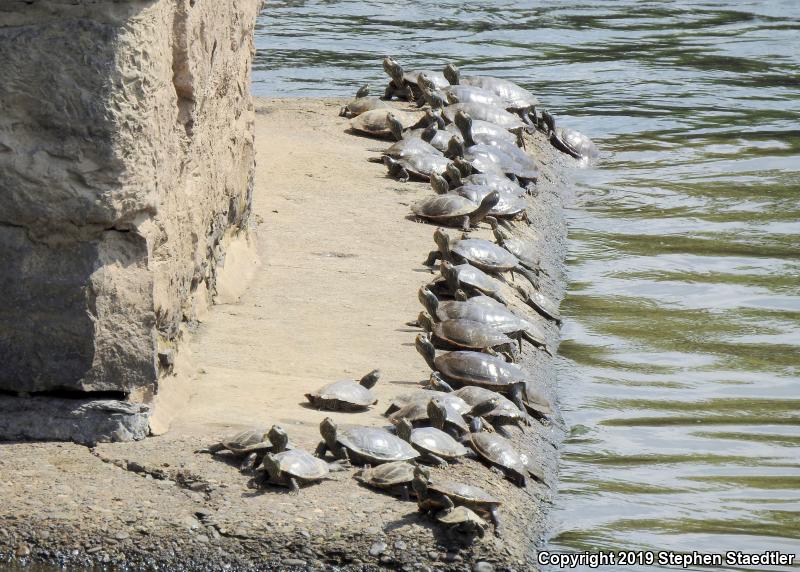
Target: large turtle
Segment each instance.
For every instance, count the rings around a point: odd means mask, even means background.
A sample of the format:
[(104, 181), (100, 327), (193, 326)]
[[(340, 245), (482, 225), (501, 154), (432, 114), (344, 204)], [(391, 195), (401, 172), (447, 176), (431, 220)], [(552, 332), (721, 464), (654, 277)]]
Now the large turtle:
[(518, 366), (508, 363), (501, 358), (484, 353), (471, 351), (454, 351), (437, 355), (433, 345), (428, 334), (418, 334), (415, 341), (416, 348), (432, 370), (439, 372), (445, 381), (458, 387), (469, 385), (484, 387), (506, 394), (520, 409), (524, 410), (523, 394), (527, 373)]
[(467, 185), (474, 185), (484, 187), (488, 187), (499, 192), (504, 192), (516, 196), (521, 196), (535, 193), (535, 185), (529, 184), (523, 187), (502, 174), (492, 173), (473, 173), (465, 177), (454, 161), (448, 165), (446, 170), (446, 174), (449, 179), (450, 187), (454, 189)]
[(369, 86), (365, 85), (356, 92), (356, 98), (347, 103), (340, 111), (339, 115), (343, 117), (347, 117), (351, 118), (359, 115), (362, 113), (375, 109), (390, 109), (393, 107), (386, 102), (376, 97), (369, 97)]
[(419, 511), (425, 513), (429, 513), (450, 506), (444, 497), (448, 497), (455, 506), (464, 506), (473, 510), (479, 514), (486, 515), (491, 521), (495, 527), (495, 535), (500, 536), (501, 532), (498, 510), (501, 502), (479, 487), (438, 478), (431, 481), (428, 471), (422, 467), (416, 467), (412, 487), (417, 495)]
[(394, 121), (399, 122), (403, 129), (408, 129), (420, 126), (427, 126), (430, 119), (425, 113), (416, 111), (412, 112), (408, 112), (396, 109), (385, 109), (382, 108), (366, 111), (351, 119), (350, 124), (353, 130), (377, 137), (383, 138), (396, 139), (395, 131), (391, 128)]
[(398, 437), (381, 428), (358, 426), (350, 427), (339, 430), (331, 418), (325, 418), (320, 425), (320, 430), (323, 440), (318, 446), (315, 455), (322, 458), (329, 450), (336, 459), (346, 459), (356, 465), (376, 465), (387, 462), (416, 459), (420, 455), (407, 443)]
[[(280, 486), (289, 487), (292, 493), (297, 494), (301, 485), (317, 482), (328, 479), (331, 468), (327, 462), (301, 449), (286, 449), (288, 439), (284, 431), (274, 425), (270, 432), (270, 437), (275, 452), (265, 454), (262, 466), (267, 482)], [(344, 468), (337, 465), (337, 469)]]
[(490, 210), (489, 215), (494, 218), (507, 218), (509, 219), (520, 218), (527, 221), (527, 202), (522, 198), (498, 191), (493, 191), (491, 188), (472, 185), (462, 186), (450, 192), (448, 182), (443, 176), (433, 173), (431, 177), (432, 186), (435, 192), (439, 194), (446, 194), (450, 193), (458, 195), (468, 199), (478, 205), (486, 196), (492, 192), (498, 192), (499, 196), (498, 203)]
[(421, 91), (418, 84), (420, 74), (425, 74), (428, 79), (433, 83), (435, 87), (444, 87), (450, 84), (442, 73), (428, 70), (416, 70), (406, 72), (403, 68), (394, 58), (387, 56), (383, 61), (383, 69), (391, 79), (384, 95), (385, 100), (393, 97), (397, 97), (401, 99), (412, 100), (418, 99), (421, 95)]
[(228, 451), (237, 457), (243, 458), (240, 467), (241, 472), (246, 472), (256, 467), (265, 453), (272, 450), (272, 444), (269, 439), (269, 434), (266, 427), (252, 427), (226, 437), (206, 448), (198, 449), (196, 453), (208, 453), (215, 454), (224, 451)]
[[(524, 431), (523, 425), (530, 425), (530, 417), (524, 412), (520, 411), (518, 407), (504, 396), (485, 388), (474, 386), (464, 386), (453, 393), (462, 398), (472, 406), (476, 407), (491, 401), (495, 405), (492, 409), (483, 413), (481, 417), (491, 423), (494, 427), (502, 432), (505, 425), (515, 425)], [(433, 384), (439, 381), (432, 379)]]
[(398, 436), (412, 445), (421, 454), (420, 461), (447, 467), (448, 461), (453, 461), (467, 454), (469, 450), (458, 442), (449, 434), (435, 427), (422, 427), (414, 428), (411, 422), (405, 418), (401, 418), (395, 426), (396, 432)]
[(495, 106), (477, 103), (457, 103), (446, 107), (443, 112), (444, 117), (448, 122), (453, 122), (456, 114), (460, 111), (466, 112), (475, 119), (490, 122), (508, 130), (521, 130), (527, 125), (521, 121), (519, 117), (508, 112), (503, 108)]
[(305, 394), (310, 404), (320, 410), (341, 411), (362, 411), (377, 403), (377, 399), (371, 391), (380, 378), (380, 371), (376, 369), (363, 376), (358, 382), (351, 380), (341, 380), (326, 385), (314, 392)]
[(405, 500), (410, 500), (409, 488), (414, 476), (414, 471), (415, 465), (405, 461), (393, 461), (373, 467), (366, 467), (359, 470), (353, 475), (356, 480), (368, 486), (388, 491), (393, 495), (400, 496)]
[(545, 129), (549, 136), (551, 144), (559, 150), (579, 159), (592, 160), (597, 158), (599, 152), (596, 146), (589, 137), (575, 130), (568, 128), (556, 127), (555, 118), (546, 110), (542, 112), (542, 119)]
[(486, 218), (492, 227), (494, 236), (497, 243), (516, 257), (521, 262), (519, 263), (537, 274), (541, 272), (540, 260), (537, 248), (533, 242), (515, 238), (503, 230), (494, 219)]
[(461, 437), (469, 432), (469, 428), (462, 415), (445, 400), (434, 397), (427, 402), (413, 402), (390, 414), (389, 419), (395, 426), (404, 419), (408, 420), (415, 428), (431, 424), (431, 412), (436, 409), (435, 415), (439, 414), (439, 406), (443, 414), (442, 422), (440, 429), (456, 436)]
[(437, 153), (419, 154), (415, 154), (401, 159), (397, 159), (384, 155), (383, 162), (391, 176), (402, 182), (406, 182), (413, 178), (421, 180), (429, 180), (432, 173), (441, 173), (445, 172), (450, 160), (437, 151)]
[(447, 85), (443, 87), (438, 87), (425, 72), (418, 75), (418, 86), (422, 95), (422, 100), (432, 106), (442, 104), (443, 107), (448, 104), (465, 103), (477, 103), (496, 106), (502, 108), (505, 104), (505, 100), (493, 93), (474, 86), (458, 85)]
[(444, 402), (457, 413), (463, 415), (470, 411), (471, 407), (462, 400), (451, 393), (446, 393), (438, 391), (422, 390), (418, 390), (410, 393), (400, 395), (390, 400), (390, 405), (384, 413), (384, 415), (388, 416), (408, 405), (414, 403), (420, 403), (427, 404), (432, 398), (436, 398)]
[(458, 195), (448, 194), (431, 196), (412, 205), (412, 212), (419, 217), (440, 224), (459, 226), (466, 231), (470, 230), (483, 220), (500, 199), (497, 191), (489, 194), (478, 204)]
[(414, 155), (444, 155), (441, 151), (420, 137), (411, 136), (403, 138), (392, 145), (387, 149), (383, 151), (383, 155), (391, 157), (395, 159), (406, 159)]
[(539, 105), (538, 99), (528, 90), (509, 80), (487, 76), (461, 76), (459, 68), (451, 63), (445, 67), (443, 74), (451, 85), (465, 85), (478, 87), (495, 94), (504, 100), (504, 107), (520, 115), (526, 123), (533, 123), (531, 115), (535, 115), (535, 107)]
[[(526, 155), (523, 159), (511, 155), (499, 146), (487, 144), (475, 144), (465, 148), (462, 138), (452, 137), (448, 145), (445, 155), (452, 159), (461, 158), (471, 166), (473, 170), (482, 173), (492, 173), (497, 174), (501, 173), (515, 177), (519, 181), (525, 183), (535, 183), (539, 175), (538, 168), (532, 158)], [(518, 149), (512, 145), (511, 149)]]
[(474, 296), (481, 294), (491, 298), (501, 305), (507, 305), (507, 300), (501, 295), (502, 287), (500, 281), (490, 276), (481, 270), (469, 264), (454, 265), (447, 261), (442, 261), (439, 268), (442, 279), (445, 283), (451, 295), (457, 296), (460, 289), (467, 294)]
[(494, 469), (498, 470), (518, 486), (523, 487), (527, 486), (527, 477), (530, 473), (525, 463), (510, 441), (499, 435), (479, 430), (480, 425), (477, 419), (470, 424), (473, 430), (470, 434), (470, 443), (477, 454)]
[(418, 324), (424, 330), (432, 334), (432, 341), (435, 347), (446, 350), (453, 350), (466, 349), (486, 352), (492, 355), (504, 354), (508, 356), (513, 362), (516, 358), (515, 343), (512, 339), (492, 326), (478, 321), (458, 318), (439, 321), (435, 322), (428, 313), (423, 311), (418, 316)]

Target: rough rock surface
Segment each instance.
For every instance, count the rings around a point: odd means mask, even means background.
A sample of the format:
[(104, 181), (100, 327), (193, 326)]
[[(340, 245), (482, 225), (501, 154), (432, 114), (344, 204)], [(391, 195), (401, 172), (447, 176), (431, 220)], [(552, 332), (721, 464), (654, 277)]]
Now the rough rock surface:
[(169, 360), (158, 359), (176, 345), (183, 322), (194, 320), (196, 308), (207, 305), (214, 292), (218, 265), (224, 264), (226, 239), (246, 229), (251, 200), (253, 167), (253, 108), (249, 89), (253, 26), (261, 0), (27, 1), (0, 3), (0, 223), (0, 390), (14, 393), (57, 392), (110, 392), (143, 402), (158, 391), (158, 380)]

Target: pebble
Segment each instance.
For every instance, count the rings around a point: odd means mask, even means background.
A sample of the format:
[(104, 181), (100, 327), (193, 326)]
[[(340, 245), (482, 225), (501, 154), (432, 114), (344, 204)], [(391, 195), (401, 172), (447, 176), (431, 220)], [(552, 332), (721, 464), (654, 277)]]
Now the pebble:
[(369, 554), (374, 557), (378, 556), (384, 552), (387, 548), (387, 544), (383, 542), (376, 542), (370, 547)]
[(22, 543), (16, 549), (15, 553), (17, 557), (25, 557), (31, 555), (31, 549), (29, 545)]
[(95, 547), (88, 548), (86, 551), (87, 554), (93, 554), (99, 552), (102, 548), (99, 546), (93, 546)]
[(479, 561), (474, 564), (473, 568), (473, 572), (494, 572), (495, 568), (493, 564), (485, 561)]
[(302, 567), (306, 565), (306, 561), (305, 560), (295, 559), (285, 559), (282, 561), (283, 565), (287, 566)]
[(131, 536), (126, 532), (121, 532), (117, 534), (116, 534), (115, 538), (120, 541), (122, 541), (127, 539)]
[(204, 543), (208, 543), (209, 541), (209, 537), (204, 534), (198, 534), (195, 538), (197, 542)]
[(445, 555), (444, 560), (447, 562), (458, 562), (462, 560), (462, 557), (456, 552), (447, 552)]
[(394, 548), (401, 551), (405, 550), (407, 546), (405, 542), (401, 540), (394, 543)]

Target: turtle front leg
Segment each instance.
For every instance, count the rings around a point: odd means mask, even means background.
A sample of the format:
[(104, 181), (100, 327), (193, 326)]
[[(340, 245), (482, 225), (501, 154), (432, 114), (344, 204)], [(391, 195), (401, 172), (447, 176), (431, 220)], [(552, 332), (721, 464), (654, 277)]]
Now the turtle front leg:
[(497, 506), (493, 506), (488, 510), (490, 518), (495, 530), (495, 537), (502, 538), (502, 532), (500, 522), (498, 507)]
[(292, 477), (288, 478), (288, 482), (290, 489), (289, 494), (294, 495), (298, 495), (300, 490), (299, 484), (296, 478)]
[(321, 441), (318, 445), (315, 451), (314, 455), (319, 458), (324, 458), (328, 450), (327, 445), (325, 441)]
[(256, 452), (252, 452), (246, 456), (240, 465), (240, 472), (245, 473), (251, 472), (256, 466), (258, 456)]
[(527, 410), (524, 403), (523, 397), (523, 393), (522, 384), (514, 384), (509, 392), (509, 397), (517, 406), (522, 412), (526, 412)]
[(462, 222), (462, 230), (465, 232), (470, 232), (471, 228), (470, 221), (470, 217), (468, 216), (464, 216)]
[(329, 470), (332, 472), (338, 472), (345, 471), (353, 467), (348, 459), (339, 459), (328, 463)]
[(441, 251), (437, 250), (432, 250), (429, 254), (425, 261), (424, 260), (423, 265), (433, 267), (436, 261), (442, 259)]

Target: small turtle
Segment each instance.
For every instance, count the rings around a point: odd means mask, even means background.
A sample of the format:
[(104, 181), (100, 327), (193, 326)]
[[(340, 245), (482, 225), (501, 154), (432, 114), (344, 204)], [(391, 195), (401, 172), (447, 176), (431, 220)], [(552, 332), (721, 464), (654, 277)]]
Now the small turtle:
[(447, 168), (446, 173), (449, 179), (451, 188), (455, 189), (465, 185), (474, 185), (486, 187), (516, 196), (521, 196), (535, 193), (535, 185), (529, 184), (524, 188), (504, 175), (500, 175), (493, 173), (476, 173), (466, 176), (462, 175), (461, 171), (455, 163), (450, 163)]
[(522, 240), (511, 236), (500, 227), (496, 220), (487, 218), (493, 230), (493, 233), (498, 244), (515, 256), (519, 260), (521, 265), (538, 274), (541, 270), (540, 261), (537, 249), (531, 241)]
[(538, 168), (532, 158), (526, 155), (523, 160), (510, 154), (500, 146), (487, 144), (474, 144), (466, 148), (462, 139), (454, 136), (450, 141), (445, 155), (452, 159), (461, 158), (469, 164), (473, 170), (482, 173), (502, 173), (513, 177), (525, 183), (535, 183), (539, 175)]
[(499, 196), (499, 200), (488, 215), (493, 218), (515, 219), (519, 219), (529, 223), (527, 212), (528, 203), (523, 198), (502, 192), (492, 190), (491, 188), (477, 185), (464, 185), (451, 191), (449, 191), (449, 186), (445, 178), (441, 176), (442, 182), (442, 187), (450, 192), (466, 198), (477, 204), (481, 202), (486, 196), (492, 192), (498, 192)]
[(356, 98), (344, 106), (340, 111), (339, 115), (343, 117), (347, 117), (351, 118), (359, 115), (362, 113), (375, 109), (392, 109), (392, 106), (386, 102), (376, 97), (369, 97), (369, 86), (367, 85), (361, 87), (356, 94)]
[(457, 195), (449, 194), (431, 196), (412, 205), (412, 212), (419, 217), (439, 224), (452, 225), (460, 225), (463, 230), (467, 231), (474, 227), (483, 220), (500, 199), (497, 191), (489, 194), (478, 204)]
[(469, 432), (469, 428), (461, 413), (451, 406), (446, 399), (439, 400), (435, 397), (427, 402), (413, 402), (392, 413), (389, 417), (390, 422), (395, 426), (404, 419), (408, 420), (415, 427), (425, 426), (431, 424), (431, 419), (430, 414), (435, 408), (438, 416), (440, 406), (444, 414), (440, 429), (458, 437), (465, 435)]
[(420, 301), (431, 316), (441, 320), (456, 319), (468, 319), (485, 323), (491, 325), (496, 329), (518, 340), (521, 350), (521, 343), (523, 339), (549, 353), (546, 334), (538, 325), (518, 316), (502, 304), (491, 298), (484, 296), (478, 296), (462, 301), (439, 301), (433, 293), (423, 286), (418, 293)]
[(436, 125), (431, 125), (420, 132), (420, 138), (427, 142), (437, 150), (443, 153), (447, 150), (451, 140), (456, 134), (446, 129), (439, 129)]
[(449, 83), (442, 73), (428, 70), (418, 70), (406, 72), (400, 64), (388, 55), (383, 61), (383, 69), (391, 79), (384, 95), (385, 100), (394, 97), (411, 101), (421, 98), (421, 91), (418, 84), (420, 74), (425, 74), (428, 79), (437, 87), (446, 87)]
[(435, 427), (425, 427), (413, 428), (412, 424), (407, 418), (401, 418), (395, 426), (396, 432), (398, 436), (412, 445), (421, 454), (420, 461), (446, 466), (449, 461), (453, 461), (467, 454), (469, 450), (447, 433)]
[(452, 123), (457, 112), (461, 111), (465, 112), (475, 119), (490, 122), (508, 130), (520, 130), (526, 126), (519, 117), (508, 112), (504, 109), (496, 106), (477, 103), (457, 103), (446, 107), (443, 112), (444, 119)]
[[(559, 325), (563, 322), (556, 302), (537, 290), (530, 291), (517, 283), (514, 287), (521, 297), (523, 301), (533, 308), (542, 316), (554, 322)], [(537, 287), (532, 282), (532, 286)]]
[(444, 525), (451, 531), (463, 536), (483, 538), (488, 528), (488, 523), (475, 512), (469, 508), (462, 506), (456, 507), (450, 497), (444, 495), (441, 497), (444, 505), (441, 510), (434, 514), (435, 520)]
[(523, 395), (524, 384), (527, 377), (526, 372), (516, 365), (508, 363), (501, 358), (483, 353), (470, 351), (455, 351), (436, 355), (436, 351), (427, 334), (418, 334), (415, 341), (416, 348), (432, 370), (438, 371), (448, 384), (454, 384), (458, 387), (472, 385), (483, 387), (505, 394), (518, 406), (520, 410), (524, 410)]
[(383, 414), (388, 416), (409, 404), (417, 402), (427, 404), (433, 397), (443, 401), (457, 413), (463, 415), (469, 412), (471, 407), (462, 400), (451, 393), (445, 393), (438, 391), (422, 390), (418, 390), (413, 392), (401, 395), (391, 400), (389, 408)]
[(395, 159), (406, 159), (414, 155), (439, 155), (443, 157), (442, 152), (420, 137), (406, 137), (396, 142), (383, 152), (383, 155), (391, 157)]
[(539, 417), (546, 417), (553, 414), (554, 409), (551, 400), (545, 395), (541, 391), (533, 382), (526, 382), (523, 391), (523, 401), (528, 412), (532, 415)]
[(387, 462), (416, 459), (420, 455), (407, 443), (398, 437), (381, 428), (358, 426), (350, 427), (339, 430), (331, 418), (325, 418), (320, 425), (320, 430), (323, 440), (318, 446), (315, 455), (322, 458), (329, 450), (336, 459), (346, 459), (357, 465), (376, 465)]
[(459, 290), (463, 290), (467, 293), (474, 295), (482, 294), (493, 299), (500, 305), (506, 305), (507, 302), (501, 293), (502, 287), (500, 282), (479, 269), (469, 264), (454, 265), (447, 261), (441, 261), (440, 266), (440, 275), (445, 282), (451, 294), (455, 296)]
[(597, 158), (599, 152), (596, 146), (589, 137), (573, 129), (567, 128), (556, 127), (555, 120), (553, 116), (546, 110), (542, 112), (542, 120), (546, 131), (549, 135), (551, 144), (556, 148), (576, 158), (589, 161)]
[(240, 471), (245, 472), (251, 470), (257, 466), (261, 456), (265, 453), (272, 450), (272, 444), (269, 439), (269, 433), (265, 427), (253, 427), (229, 436), (220, 441), (206, 448), (200, 449), (195, 452), (200, 453), (209, 453), (214, 454), (224, 451), (228, 451), (237, 457), (244, 458), (240, 466)]
[(475, 452), (494, 469), (498, 470), (518, 486), (523, 487), (527, 486), (527, 476), (530, 474), (526, 465), (510, 441), (496, 434), (480, 431), (480, 422), (475, 418), (471, 424), (470, 443)]
[[(301, 449), (288, 449), (288, 437), (283, 429), (278, 426), (273, 426), (269, 432), (269, 436), (274, 452), (266, 454), (261, 467), (267, 482), (280, 486), (289, 487), (292, 493), (297, 494), (301, 484), (307, 484), (328, 479), (331, 468), (328, 463)], [(336, 469), (341, 470), (342, 466), (337, 464)]]
[(439, 106), (444, 107), (449, 104), (462, 103), (470, 102), (496, 106), (501, 108), (505, 105), (505, 100), (495, 94), (474, 86), (452, 85), (447, 85), (443, 87), (437, 87), (426, 73), (421, 73), (418, 77), (418, 86), (422, 95), (421, 102), (427, 103), (432, 106)]
[(450, 161), (437, 151), (436, 155), (432, 153), (426, 154), (415, 154), (398, 160), (388, 156), (383, 156), (383, 162), (389, 172), (390, 175), (402, 182), (406, 182), (413, 178), (421, 180), (429, 180), (432, 173), (441, 173), (445, 172)]
[(454, 505), (467, 507), (479, 514), (487, 516), (495, 527), (495, 535), (500, 536), (501, 532), (498, 510), (501, 502), (479, 487), (443, 479), (430, 480), (428, 471), (422, 467), (416, 467), (412, 486), (417, 495), (418, 505), (420, 512), (428, 513), (446, 508), (450, 504), (442, 497), (448, 497)]
[(326, 385), (314, 392), (305, 394), (305, 396), (311, 405), (321, 410), (340, 411), (362, 411), (377, 403), (377, 399), (371, 391), (380, 378), (380, 371), (375, 369), (364, 376), (357, 382), (350, 380), (337, 381)]
[(353, 130), (377, 137), (394, 139), (396, 136), (392, 129), (392, 124), (395, 120), (399, 122), (403, 130), (420, 126), (428, 120), (425, 114), (421, 112), (406, 112), (395, 109), (373, 109), (362, 113), (350, 120), (350, 125)]
[[(524, 425), (530, 425), (530, 418), (511, 401), (496, 392), (485, 388), (473, 386), (465, 386), (453, 392), (474, 407), (491, 401), (496, 404), (494, 408), (480, 416), (491, 423), (494, 427), (502, 432), (502, 427), (509, 425), (515, 425), (524, 431)], [(432, 384), (437, 384), (437, 380), (432, 380)]]
[(535, 116), (535, 107), (539, 105), (539, 101), (531, 92), (511, 81), (500, 78), (485, 76), (461, 76), (460, 71), (454, 64), (448, 64), (445, 68), (443, 74), (451, 85), (464, 85), (478, 87), (494, 94), (503, 99), (505, 108), (517, 114), (528, 124), (534, 123), (531, 115)]
[(379, 465), (375, 467), (366, 467), (358, 471), (354, 474), (354, 478), (365, 485), (389, 491), (392, 495), (400, 496), (405, 500), (410, 500), (410, 494), (409, 487), (413, 479), (415, 466), (408, 462), (404, 461), (394, 461)]
[(482, 322), (462, 318), (444, 320), (435, 322), (428, 313), (423, 311), (418, 315), (418, 324), (424, 330), (432, 334), (432, 340), (435, 347), (446, 350), (461, 349), (469, 349), (479, 351), (484, 351), (492, 355), (498, 355), (498, 352), (508, 354), (514, 362), (516, 352), (514, 352), (515, 342), (509, 337), (492, 326)]

